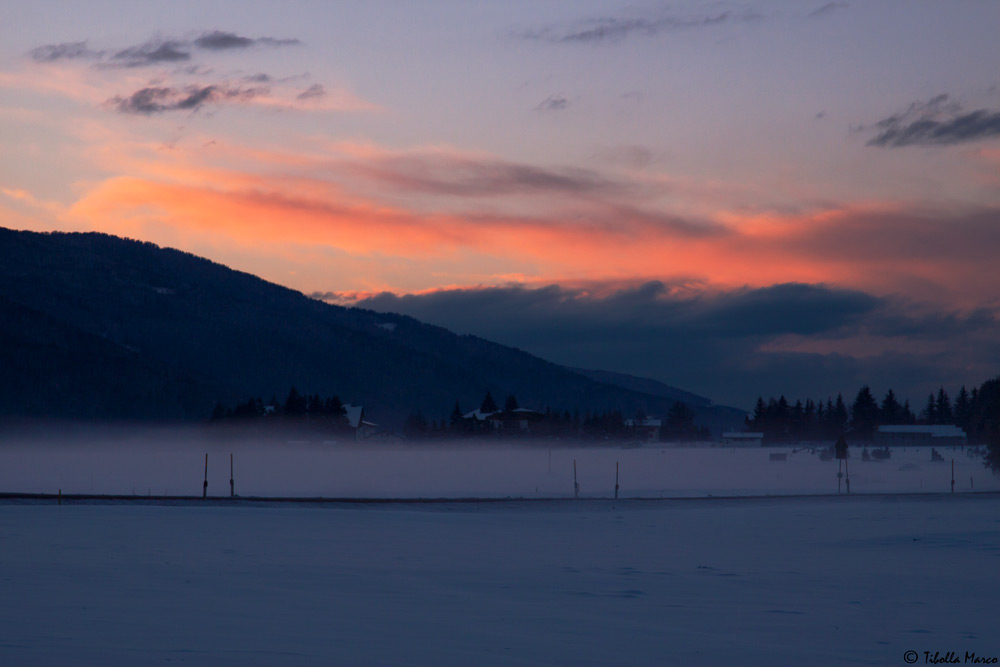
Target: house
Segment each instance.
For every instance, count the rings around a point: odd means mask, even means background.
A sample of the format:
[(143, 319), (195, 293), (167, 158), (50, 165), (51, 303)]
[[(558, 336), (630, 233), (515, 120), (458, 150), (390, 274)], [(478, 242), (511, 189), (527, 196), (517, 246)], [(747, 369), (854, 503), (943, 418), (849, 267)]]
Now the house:
[(373, 423), (364, 420), (364, 407), (347, 404), (344, 407), (349, 427), (353, 430), (355, 438), (358, 441), (367, 439), (377, 431), (377, 425)]
[(527, 432), (532, 430), (532, 425), (545, 418), (543, 413), (533, 410), (525, 408), (518, 408), (508, 412), (505, 411), (492, 414), (489, 419), (496, 429), (519, 430), (517, 431)]
[(885, 425), (879, 426), (875, 437), (875, 444), (883, 446), (962, 446), (967, 444), (967, 437), (964, 431), (956, 425)]
[(764, 435), (762, 432), (723, 432), (721, 439), (721, 444), (725, 446), (738, 447), (761, 447)]
[(463, 419), (481, 425), (487, 425), (495, 431), (511, 431), (515, 430), (523, 432), (530, 432), (534, 424), (546, 418), (545, 414), (535, 410), (524, 408), (518, 408), (511, 411), (482, 412), (478, 409), (464, 414)]
[(654, 441), (659, 440), (662, 423), (660, 419), (644, 418), (646, 419), (625, 419), (625, 426), (634, 431), (639, 439), (650, 441)]
[(470, 420), (474, 422), (483, 422), (488, 420), (493, 415), (499, 413), (491, 412), (483, 412), (477, 409), (470, 412), (463, 414), (462, 417), (465, 420)]

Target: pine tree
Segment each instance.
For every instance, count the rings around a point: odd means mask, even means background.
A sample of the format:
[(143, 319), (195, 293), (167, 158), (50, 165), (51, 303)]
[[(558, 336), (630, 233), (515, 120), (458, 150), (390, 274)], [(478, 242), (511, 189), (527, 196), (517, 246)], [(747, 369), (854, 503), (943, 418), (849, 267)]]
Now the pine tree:
[(848, 421), (848, 413), (847, 408), (841, 393), (838, 393), (836, 401), (833, 407), (833, 413), (832, 424), (836, 433), (842, 433), (846, 428)]
[(505, 402), (504, 412), (509, 413), (513, 412), (519, 408), (518, 402), (516, 398), (513, 394), (509, 394), (506, 399)]
[(459, 402), (456, 400), (455, 404), (450, 416), (450, 424), (453, 428), (459, 425), (463, 420), (463, 414), (460, 408)]
[(418, 439), (427, 437), (430, 427), (426, 419), (420, 411), (409, 415), (404, 425), (404, 434), (409, 438)]
[(951, 403), (948, 395), (942, 387), (940, 387), (935, 403), (937, 424), (952, 424), (954, 420)]
[[(803, 421), (803, 437), (808, 440), (812, 440), (816, 433), (816, 425), (818, 418), (816, 405), (812, 399), (807, 399), (804, 410)], [(820, 408), (823, 406), (820, 403)]]
[(286, 398), (283, 408), (284, 414), (293, 417), (303, 416), (306, 412), (307, 404), (307, 399), (300, 395), (296, 388), (292, 386)]
[(967, 429), (972, 412), (972, 402), (969, 394), (964, 384), (957, 395), (954, 407), (954, 413), (955, 423), (964, 430), (968, 430)]
[(498, 407), (491, 393), (489, 390), (484, 398), (479, 411), (486, 414), (490, 414), (498, 411)]
[(859, 391), (851, 409), (851, 424), (856, 434), (863, 438), (870, 438), (873, 434), (877, 425), (879, 413), (878, 405), (868, 386), (864, 385)]
[(753, 427), (759, 429), (763, 427), (767, 407), (761, 396), (759, 396), (755, 405), (751, 422)]
[(930, 393), (925, 408), (921, 414), (921, 418), (924, 423), (933, 425), (939, 423), (937, 416), (936, 403), (934, 395)]
[(334, 395), (323, 402), (321, 413), (324, 420), (328, 420), (335, 430), (342, 430), (349, 428), (349, 422), (347, 416), (347, 411), (338, 395)]
[(893, 390), (890, 388), (883, 399), (880, 410), (880, 414), (879, 423), (887, 425), (903, 423), (902, 412), (902, 408), (898, 402)]
[(684, 440), (689, 439), (694, 436), (697, 432), (694, 422), (695, 412), (683, 403), (679, 401), (675, 401), (667, 415), (665, 427), (661, 434), (661, 438)]
[(912, 410), (908, 398), (904, 402), (902, 409), (902, 416), (901, 420), (903, 424), (912, 424), (916, 421), (916, 417)]
[(790, 429), (790, 434), (794, 440), (802, 440), (805, 430), (805, 409), (801, 400), (797, 400), (791, 410)]

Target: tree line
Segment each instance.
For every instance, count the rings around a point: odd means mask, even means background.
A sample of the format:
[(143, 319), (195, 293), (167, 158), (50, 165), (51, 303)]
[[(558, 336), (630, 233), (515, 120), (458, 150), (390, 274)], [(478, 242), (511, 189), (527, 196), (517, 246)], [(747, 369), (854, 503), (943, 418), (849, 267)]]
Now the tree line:
[(778, 399), (758, 397), (752, 414), (746, 418), (745, 430), (764, 433), (765, 441), (779, 442), (831, 440), (848, 431), (859, 439), (871, 439), (877, 431), (879, 426), (923, 424), (930, 425), (956, 425), (965, 431), (971, 442), (986, 442), (987, 434), (996, 430), (998, 417), (993, 396), (997, 380), (990, 380), (970, 392), (962, 385), (953, 402), (943, 386), (929, 396), (920, 414), (915, 414), (908, 401), (899, 402), (894, 391), (890, 388), (879, 402), (868, 385), (861, 386), (849, 408), (840, 393), (835, 399), (796, 401), (793, 405), (782, 395)]
[[(428, 421), (421, 412), (412, 413), (406, 420), (404, 435), (409, 439), (474, 438), (484, 437), (497, 438), (569, 439), (600, 441), (605, 440), (632, 440), (648, 438), (647, 415), (641, 411), (629, 418), (619, 409), (610, 409), (602, 411), (557, 410), (547, 407), (542, 411), (522, 411), (515, 395), (508, 393), (501, 411), (491, 392), (487, 392), (478, 408), (478, 415), (464, 411), (457, 399), (449, 417), (438, 421)], [(669, 410), (658, 431), (659, 440), (684, 440), (707, 439), (712, 435), (707, 428), (695, 425), (695, 411), (679, 401)]]
[(311, 430), (333, 433), (343, 433), (349, 429), (349, 425), (346, 408), (338, 396), (322, 397), (317, 394), (303, 396), (293, 385), (283, 401), (279, 401), (275, 395), (266, 403), (259, 397), (254, 397), (229, 408), (217, 402), (210, 418), (211, 423), (248, 424), (266, 424), (276, 427), (307, 427)]
[[(849, 407), (841, 394), (823, 401), (797, 400), (792, 404), (782, 395), (778, 399), (758, 397), (752, 414), (745, 421), (746, 430), (764, 433), (765, 443), (833, 440), (846, 431), (859, 439), (871, 438), (881, 425), (954, 424), (965, 431), (971, 444), (987, 445), (986, 465), (1000, 473), (1000, 376), (968, 391), (963, 385), (953, 401), (944, 387), (929, 395), (920, 413), (916, 415), (907, 400), (900, 404), (892, 388), (878, 401), (868, 385), (861, 387)], [(516, 397), (509, 393), (501, 410), (489, 391), (479, 406), (479, 415), (491, 415), (491, 420), (468, 417), (457, 400), (448, 418), (430, 422), (418, 411), (407, 417), (403, 432), (410, 439), (501, 437), (542, 439), (613, 440), (646, 440), (645, 414), (639, 412), (629, 419), (619, 410), (591, 411), (567, 410), (521, 411)], [(335, 434), (350, 431), (345, 406), (337, 396), (301, 395), (293, 385), (283, 402), (274, 397), (267, 403), (257, 396), (229, 408), (217, 403), (210, 420), (215, 423), (266, 423), (279, 427), (303, 428)], [(695, 425), (696, 411), (678, 400), (662, 420), (658, 438), (663, 441), (706, 440), (711, 436), (707, 428)]]

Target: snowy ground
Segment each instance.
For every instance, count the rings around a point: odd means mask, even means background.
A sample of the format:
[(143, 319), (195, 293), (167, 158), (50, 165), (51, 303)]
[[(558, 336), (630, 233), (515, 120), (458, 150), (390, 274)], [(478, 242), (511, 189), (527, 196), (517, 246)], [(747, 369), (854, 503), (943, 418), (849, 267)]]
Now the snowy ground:
[[(229, 496), (230, 457), (233, 453), (236, 494), (247, 496), (344, 497), (368, 498), (383, 497), (487, 497), (572, 498), (574, 460), (582, 497), (613, 497), (617, 463), (621, 497), (683, 497), (743, 495), (836, 494), (838, 461), (821, 461), (813, 450), (778, 449), (680, 448), (655, 445), (637, 448), (487, 446), (466, 444), (405, 446), (307, 443), (256, 444), (238, 440), (221, 443), (169, 432), (128, 435), (58, 444), (16, 440), (0, 443), (0, 492), (147, 495), (201, 495), (206, 452), (209, 456), (209, 495)], [(862, 462), (861, 449), (854, 446), (847, 468), (853, 493), (950, 493), (954, 458), (956, 492), (1000, 490), (1000, 478), (984, 469), (981, 458), (970, 458), (968, 449), (940, 449), (945, 462), (931, 463), (929, 448), (896, 449), (888, 462)], [(787, 461), (770, 461), (774, 453), (786, 453)]]
[(958, 494), (909, 497), (858, 496), (720, 500), (511, 502), (472, 504), (223, 506), (216, 505), (0, 503), (0, 664), (7, 665), (741, 665), (904, 665), (909, 650), (920, 665), (936, 653), (1000, 657), (996, 620), (1000, 614), (1000, 495)]

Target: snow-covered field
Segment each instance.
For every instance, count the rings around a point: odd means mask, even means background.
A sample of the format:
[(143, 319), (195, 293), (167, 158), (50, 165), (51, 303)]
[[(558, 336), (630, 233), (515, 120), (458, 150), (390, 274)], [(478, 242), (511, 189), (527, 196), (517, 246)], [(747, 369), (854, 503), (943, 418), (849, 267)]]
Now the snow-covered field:
[[(0, 500), (0, 665), (121, 665), (181, 663), (195, 665), (871, 665), (932, 664), (935, 654), (1000, 658), (996, 620), (1000, 615), (1000, 481), (964, 450), (941, 449), (945, 463), (931, 463), (929, 449), (897, 450), (888, 462), (863, 462), (856, 447), (849, 463), (852, 496), (836, 494), (838, 465), (804, 449), (634, 448), (472, 446), (400, 447), (287, 443), (276, 447), (237, 441), (222, 443), (174, 434), (116, 434), (109, 438), (48, 442), (7, 440), (0, 445), (0, 492), (201, 496), (205, 453), (209, 453), (209, 496), (229, 496), (229, 454), (234, 453), (236, 493), (244, 497), (551, 499), (547, 502), (355, 503), (204, 503), (200, 500), (106, 504), (15, 499)], [(573, 500), (573, 461), (583, 500)], [(618, 464), (621, 501), (612, 498)], [(951, 459), (955, 459), (955, 495), (951, 494)]]
[(994, 494), (913, 497), (853, 496), (803, 498), (521, 502), (377, 505), (64, 504), (45, 502), (0, 504), (0, 665), (38, 665), (902, 665), (953, 652), (964, 661), (967, 652), (986, 659), (1000, 656), (996, 619), (1000, 616), (1000, 497)]
[[(308, 443), (258, 444), (232, 440), (223, 444), (186, 435), (148, 433), (60, 444), (14, 441), (0, 443), (0, 492), (138, 495), (201, 495), (207, 452), (209, 495), (228, 496), (232, 453), (236, 493), (243, 496), (337, 497), (376, 498), (481, 497), (572, 498), (574, 461), (582, 497), (613, 497), (617, 464), (621, 497), (673, 497), (747, 495), (836, 494), (838, 461), (822, 461), (813, 450), (775, 449), (684, 448), (654, 445), (637, 448), (556, 447), (467, 444), (400, 446)], [(860, 447), (853, 447), (847, 467), (852, 493), (950, 493), (952, 459), (955, 465), (955, 492), (1000, 490), (1000, 478), (985, 470), (980, 457), (970, 457), (968, 449), (940, 449), (945, 462), (931, 463), (929, 448), (896, 449), (889, 461), (863, 462)], [(774, 453), (788, 455), (786, 461), (770, 461)]]

